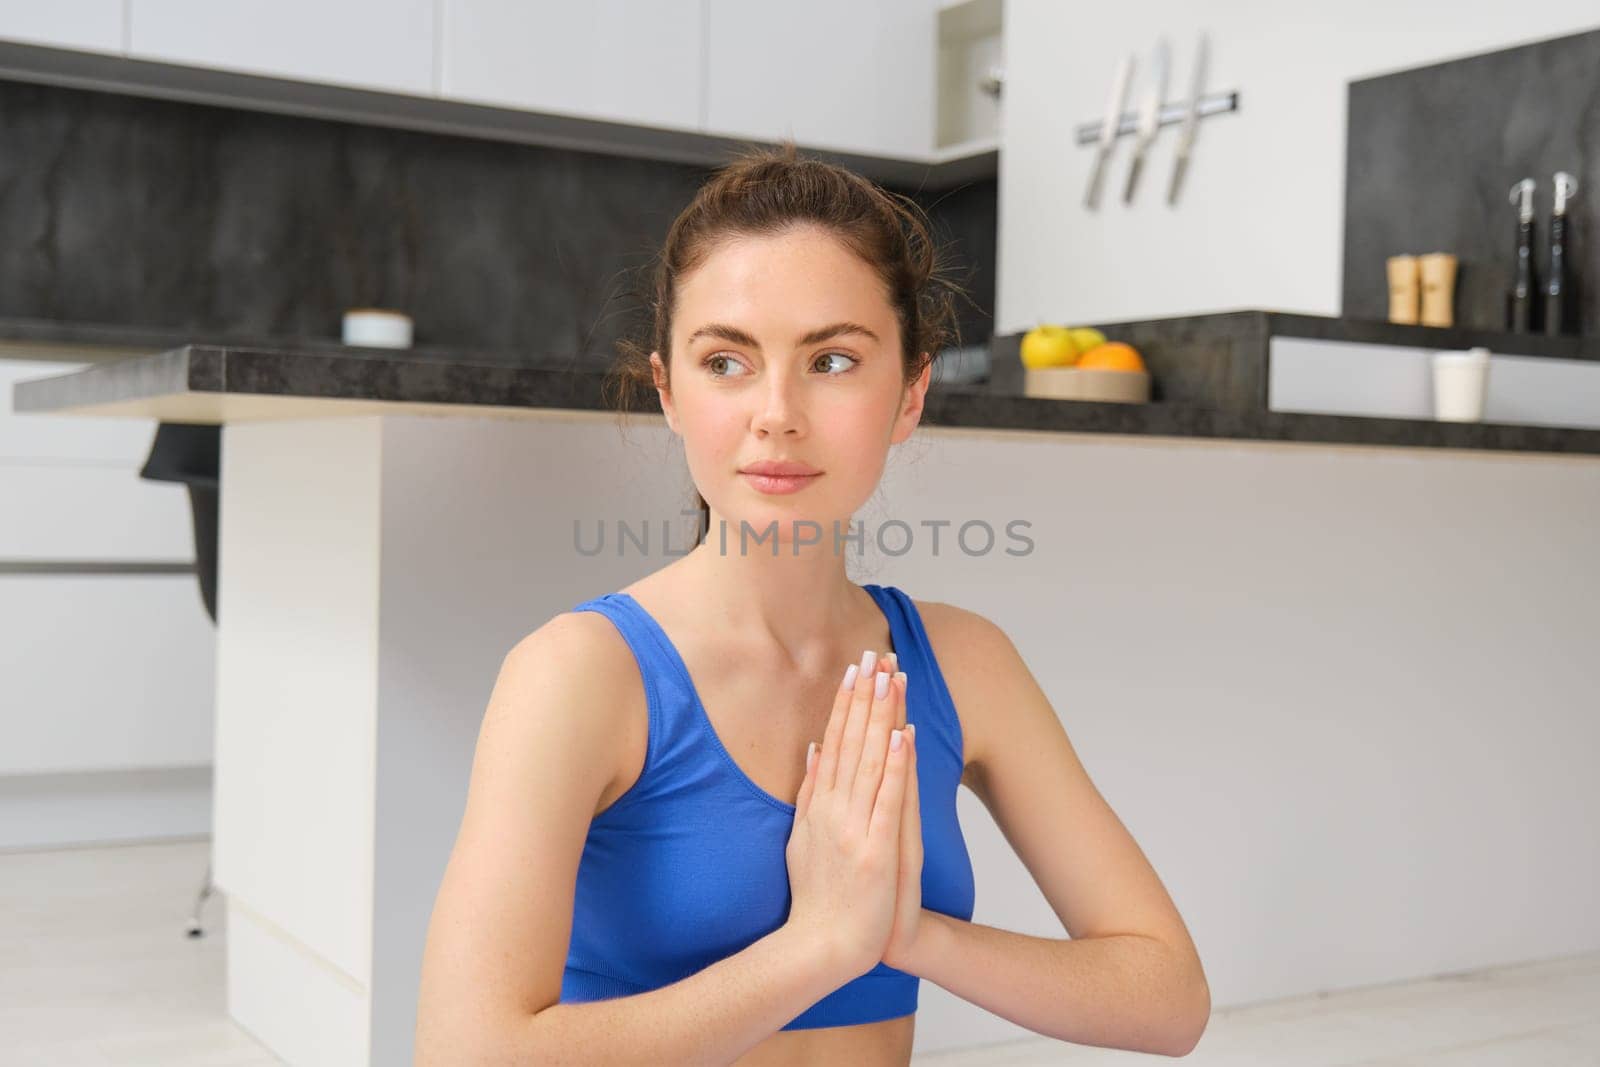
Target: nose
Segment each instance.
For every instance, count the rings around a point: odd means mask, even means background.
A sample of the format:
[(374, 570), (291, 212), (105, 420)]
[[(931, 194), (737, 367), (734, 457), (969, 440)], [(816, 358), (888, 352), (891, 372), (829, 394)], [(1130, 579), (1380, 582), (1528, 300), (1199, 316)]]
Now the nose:
[(752, 422), (752, 430), (760, 435), (795, 434), (802, 433), (804, 426), (804, 416), (802, 406), (797, 397), (798, 386), (781, 373), (770, 377), (765, 389), (761, 394)]

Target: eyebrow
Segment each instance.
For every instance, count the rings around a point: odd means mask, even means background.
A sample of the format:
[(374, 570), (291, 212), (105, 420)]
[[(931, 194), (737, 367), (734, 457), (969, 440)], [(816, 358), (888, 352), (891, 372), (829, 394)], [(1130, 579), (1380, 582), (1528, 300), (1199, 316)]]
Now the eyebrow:
[[(796, 346), (805, 346), (819, 343), (844, 334), (859, 334), (881, 343), (876, 333), (864, 326), (854, 322), (842, 321), (809, 331), (797, 339)], [(734, 326), (717, 323), (710, 323), (699, 328), (690, 335), (686, 344), (691, 344), (701, 336), (718, 338), (760, 351), (760, 344), (749, 333)]]

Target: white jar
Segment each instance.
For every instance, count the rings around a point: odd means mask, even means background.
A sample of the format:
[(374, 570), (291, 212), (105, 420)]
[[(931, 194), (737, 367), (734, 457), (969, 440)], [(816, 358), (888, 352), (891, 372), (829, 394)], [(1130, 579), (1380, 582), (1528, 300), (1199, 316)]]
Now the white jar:
[(1432, 357), (1435, 409), (1435, 418), (1442, 421), (1480, 421), (1483, 414), (1487, 390), (1490, 355), (1488, 348), (1477, 347), (1464, 352), (1438, 352)]
[(397, 348), (408, 348), (412, 345), (413, 325), (411, 317), (396, 311), (372, 308), (359, 308), (346, 311), (343, 317), (342, 339), (344, 344), (374, 347)]

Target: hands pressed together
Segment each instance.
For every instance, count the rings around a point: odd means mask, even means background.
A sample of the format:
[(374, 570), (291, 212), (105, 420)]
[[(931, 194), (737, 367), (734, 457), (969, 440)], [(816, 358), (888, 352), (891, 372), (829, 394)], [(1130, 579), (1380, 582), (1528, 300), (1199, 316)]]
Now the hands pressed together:
[(831, 943), (852, 977), (868, 972), (880, 962), (900, 969), (910, 957), (919, 932), (923, 854), (916, 769), (915, 727), (905, 721), (906, 680), (891, 652), (882, 657), (868, 650), (859, 664), (852, 664), (841, 681), (821, 746), (811, 745), (786, 854), (791, 892), (790, 922)]

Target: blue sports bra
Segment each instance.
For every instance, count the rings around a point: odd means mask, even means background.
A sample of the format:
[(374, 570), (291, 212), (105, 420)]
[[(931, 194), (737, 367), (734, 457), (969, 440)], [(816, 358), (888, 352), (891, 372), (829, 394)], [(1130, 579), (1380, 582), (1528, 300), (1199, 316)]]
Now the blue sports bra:
[[(612, 592), (573, 607), (605, 614), (619, 629), (638, 661), (647, 698), (649, 734), (644, 765), (636, 782), (590, 823), (577, 875), (572, 929), (560, 1002), (583, 1002), (641, 993), (679, 981), (750, 945), (784, 924), (791, 904), (785, 852), (796, 808), (759, 787), (736, 765), (710, 723), (683, 661), (659, 624), (628, 593)], [(974, 876), (957, 817), (956, 796), (963, 770), (963, 738), (955, 709), (912, 599), (894, 586), (863, 585), (887, 617), (900, 667), (908, 676), (906, 717), (918, 726), (918, 783), (924, 848), (922, 907), (967, 920), (974, 910)], [(879, 962), (872, 970), (836, 988), (781, 1028), (791, 1030), (863, 1024), (912, 1014), (917, 1010), (920, 978)]]

